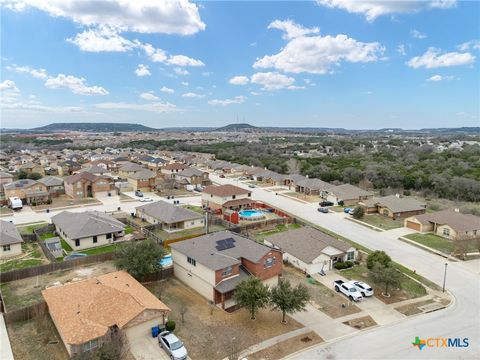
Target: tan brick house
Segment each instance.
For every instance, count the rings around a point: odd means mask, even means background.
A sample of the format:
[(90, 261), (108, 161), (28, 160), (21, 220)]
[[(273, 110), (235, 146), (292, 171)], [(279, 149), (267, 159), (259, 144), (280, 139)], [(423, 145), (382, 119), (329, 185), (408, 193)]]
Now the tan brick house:
[(77, 174), (69, 176), (64, 179), (65, 194), (75, 199), (94, 197), (101, 192), (107, 192), (112, 191), (114, 186), (111, 178), (106, 176), (99, 176), (86, 172), (82, 172)]

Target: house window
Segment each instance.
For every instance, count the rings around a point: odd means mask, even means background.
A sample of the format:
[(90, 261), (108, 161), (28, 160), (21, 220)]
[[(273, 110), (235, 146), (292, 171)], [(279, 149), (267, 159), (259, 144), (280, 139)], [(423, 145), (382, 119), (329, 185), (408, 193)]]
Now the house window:
[(89, 341), (83, 344), (83, 350), (84, 352), (93, 350), (94, 349), (98, 347), (98, 339), (94, 339), (94, 340)]
[(248, 193), (248, 197), (251, 197), (251, 193)]
[(386, 216), (390, 215), (389, 214), (388, 210), (386, 209), (383, 210), (383, 215)]
[(77, 239), (75, 241), (75, 246), (78, 246), (76, 247), (80, 246), (80, 241), (81, 240)]
[(211, 194), (211, 198), (213, 198), (213, 194)]
[(450, 229), (448, 228), (444, 228), (443, 231), (443, 235), (448, 236), (450, 236)]
[(98, 241), (98, 240), (97, 236), (93, 236), (93, 243), (97, 243)]
[(194, 266), (196, 266), (196, 260), (190, 257), (187, 257), (187, 259), (188, 263), (189, 263)]
[(10, 245), (5, 245), (4, 244), (3, 249), (4, 252), (9, 251), (11, 250)]
[(236, 195), (232, 195), (232, 199), (236, 199)]
[(232, 267), (230, 266), (226, 268), (222, 271), (222, 277), (225, 277), (231, 274), (232, 274)]
[(108, 233), (107, 235), (106, 233), (106, 239), (111, 239), (112, 237), (112, 233)]
[(351, 261), (354, 260), (354, 253), (352, 250), (351, 252), (347, 252), (347, 261)]
[(195, 223), (193, 220), (191, 223), (192, 227)]
[(264, 263), (264, 268), (269, 268), (275, 265), (276, 262), (276, 258), (274, 257), (269, 257), (271, 258), (267, 258)]

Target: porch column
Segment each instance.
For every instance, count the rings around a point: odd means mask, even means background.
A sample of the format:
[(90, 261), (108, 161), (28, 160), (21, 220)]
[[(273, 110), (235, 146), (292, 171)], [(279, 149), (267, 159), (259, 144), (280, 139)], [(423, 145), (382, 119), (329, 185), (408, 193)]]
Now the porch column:
[(223, 311), (225, 308), (225, 297), (224, 293), (221, 294), (222, 307)]

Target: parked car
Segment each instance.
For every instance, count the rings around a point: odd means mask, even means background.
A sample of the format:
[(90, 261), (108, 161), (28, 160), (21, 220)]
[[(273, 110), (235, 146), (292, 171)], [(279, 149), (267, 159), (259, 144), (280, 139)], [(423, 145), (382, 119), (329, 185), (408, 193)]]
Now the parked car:
[(373, 296), (373, 290), (371, 286), (365, 283), (360, 281), (353, 280), (349, 282), (352, 284), (353, 284), (362, 295), (364, 297), (368, 297)]
[(354, 285), (348, 282), (344, 282), (343, 280), (337, 280), (333, 282), (335, 291), (343, 293), (346, 296), (352, 301), (359, 301), (362, 299), (362, 295)]
[(345, 208), (344, 209), (344, 213), (349, 214), (351, 210), (352, 211), (354, 209), (347, 207)]
[(354, 213), (354, 209), (350, 209), (348, 212), (349, 215), (353, 215)]
[(323, 213), (327, 213), (329, 212), (328, 208), (324, 207), (320, 207), (316, 210), (319, 212)]
[(145, 198), (140, 199), (140, 202), (151, 202), (154, 200), (148, 197), (143, 197)]
[(254, 188), (257, 187), (253, 184), (249, 184), (248, 187), (250, 188)]
[(143, 197), (144, 196), (142, 192), (143, 191), (137, 190), (135, 192), (135, 196), (139, 197)]
[(225, 175), (222, 174), (218, 177), (222, 178), (225, 178)]
[(319, 203), (320, 207), (322, 207), (333, 206), (334, 204), (333, 202), (329, 201), (323, 201)]
[(168, 331), (163, 331), (158, 336), (158, 340), (161, 347), (165, 350), (172, 360), (182, 360), (187, 359), (188, 354), (183, 342), (178, 339), (176, 335)]

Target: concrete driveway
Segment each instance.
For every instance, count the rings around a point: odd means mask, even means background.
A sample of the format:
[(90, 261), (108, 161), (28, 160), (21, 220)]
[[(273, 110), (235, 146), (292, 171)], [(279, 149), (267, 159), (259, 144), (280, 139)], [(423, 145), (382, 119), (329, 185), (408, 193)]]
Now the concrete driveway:
[(139, 335), (138, 337), (133, 338), (129, 337), (130, 347), (130, 351), (134, 357), (138, 360), (170, 360), (170, 358), (167, 354), (161, 347), (158, 342), (158, 339), (150, 336)]

